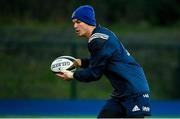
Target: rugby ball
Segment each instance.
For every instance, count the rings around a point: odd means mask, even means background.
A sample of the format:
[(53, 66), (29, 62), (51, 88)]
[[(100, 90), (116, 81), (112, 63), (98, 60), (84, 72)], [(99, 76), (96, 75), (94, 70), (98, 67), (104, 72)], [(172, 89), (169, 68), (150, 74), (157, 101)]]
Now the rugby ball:
[(74, 64), (74, 63), (76, 60), (74, 57), (70, 56), (61, 56), (57, 58), (51, 63), (51, 67), (50, 67), (52, 72), (56, 73), (61, 72), (65, 70), (74, 71), (76, 70), (76, 68)]

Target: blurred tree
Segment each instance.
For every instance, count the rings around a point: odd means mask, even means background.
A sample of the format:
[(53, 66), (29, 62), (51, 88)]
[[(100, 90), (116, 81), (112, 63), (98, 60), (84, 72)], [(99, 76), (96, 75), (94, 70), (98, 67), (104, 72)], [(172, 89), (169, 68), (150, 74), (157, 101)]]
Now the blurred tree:
[(12, 21), (13, 19), (17, 20), (21, 20), (23, 21), (24, 19), (28, 20), (51, 21), (64, 21), (69, 20), (69, 19), (71, 15), (72, 11), (80, 5), (90, 4), (90, 5), (94, 6), (96, 13), (97, 19), (103, 22), (106, 22), (111, 24), (114, 23), (131, 23), (135, 24), (144, 21), (157, 25), (166, 25), (173, 24), (180, 19), (180, 2), (177, 0), (150, 0), (152, 1), (143, 0), (96, 0), (98, 1), (88, 0), (89, 1), (83, 0), (74, 1), (70, 0), (1, 0), (0, 3), (0, 20), (3, 21), (7, 21), (5, 20)]
[(150, 0), (152, 1), (147, 1), (145, 9), (146, 12), (145, 15), (146, 20), (150, 21), (152, 24), (161, 25), (165, 25), (172, 24), (178, 20), (179, 20), (180, 16), (180, 3), (179, 5), (178, 0)]

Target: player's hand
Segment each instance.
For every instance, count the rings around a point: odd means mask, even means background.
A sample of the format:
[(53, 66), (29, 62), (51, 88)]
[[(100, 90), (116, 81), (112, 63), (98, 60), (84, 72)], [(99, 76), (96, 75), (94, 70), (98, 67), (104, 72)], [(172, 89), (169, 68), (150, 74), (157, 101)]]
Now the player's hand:
[(66, 70), (59, 73), (56, 73), (56, 75), (64, 80), (68, 81), (73, 79), (73, 72)]
[(76, 59), (73, 63), (76, 68), (81, 67), (81, 59)]

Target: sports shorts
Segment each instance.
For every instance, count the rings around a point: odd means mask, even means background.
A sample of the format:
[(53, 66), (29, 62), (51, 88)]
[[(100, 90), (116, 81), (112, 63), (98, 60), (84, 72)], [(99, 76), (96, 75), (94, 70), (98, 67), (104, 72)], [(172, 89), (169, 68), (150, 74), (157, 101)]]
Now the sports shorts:
[(111, 97), (111, 99), (107, 100), (106, 104), (104, 106), (100, 112), (98, 116), (98, 118), (121, 118), (119, 117), (128, 118), (143, 118), (147, 116), (151, 116), (151, 112), (150, 103), (149, 94), (139, 94), (141, 95), (133, 96), (129, 98), (122, 99), (117, 97)]

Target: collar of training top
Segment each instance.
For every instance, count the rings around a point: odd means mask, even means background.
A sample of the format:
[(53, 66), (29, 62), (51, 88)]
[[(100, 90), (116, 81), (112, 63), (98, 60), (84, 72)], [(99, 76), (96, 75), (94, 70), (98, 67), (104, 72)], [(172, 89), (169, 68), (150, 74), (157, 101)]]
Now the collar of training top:
[(102, 39), (106, 40), (110, 37), (106, 34), (102, 33), (98, 33), (99, 29), (100, 29), (100, 25), (97, 25), (95, 29), (93, 31), (91, 36), (88, 41), (89, 44), (93, 39), (99, 38)]

